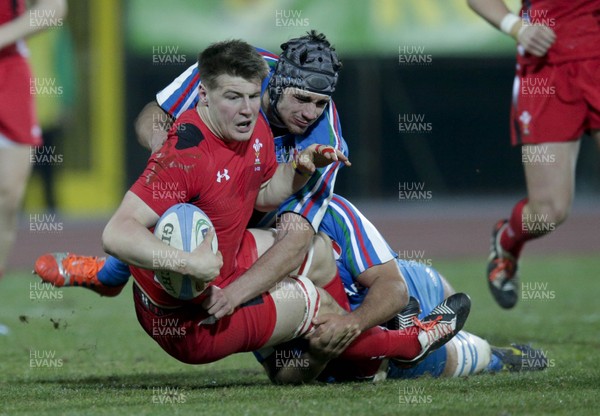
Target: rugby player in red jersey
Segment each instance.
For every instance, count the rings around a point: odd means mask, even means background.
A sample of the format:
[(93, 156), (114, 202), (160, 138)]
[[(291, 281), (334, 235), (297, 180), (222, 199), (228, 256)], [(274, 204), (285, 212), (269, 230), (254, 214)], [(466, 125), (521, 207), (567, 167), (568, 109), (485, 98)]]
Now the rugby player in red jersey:
[(513, 308), (518, 300), (518, 259), (525, 243), (554, 231), (567, 217), (574, 197), (576, 163), (582, 135), (587, 132), (600, 143), (600, 3), (596, 0), (523, 0), (519, 17), (511, 13), (503, 0), (467, 0), (470, 7), (492, 25), (515, 38), (517, 42), (517, 63), (511, 112), (511, 133), (513, 146), (521, 146), (528, 196), (515, 205), (509, 218), (501, 220), (495, 225), (491, 240), (491, 251), (487, 270), (489, 287), (497, 303), (504, 308)]
[[(105, 228), (103, 242), (105, 250), (130, 265), (135, 280), (134, 297), (138, 320), (147, 333), (168, 353), (182, 362), (197, 364), (212, 362), (235, 352), (251, 351), (307, 334), (312, 329), (312, 321), (322, 306), (322, 313), (336, 312), (339, 308), (330, 296), (303, 276), (285, 279), (283, 284), (244, 303), (231, 314), (214, 321), (199, 304), (207, 294), (186, 302), (170, 297), (154, 279), (154, 252), (168, 252), (169, 257), (179, 256), (184, 261), (165, 264), (168, 270), (192, 276), (209, 284), (208, 294), (221, 290), (237, 278), (257, 259), (257, 247), (253, 235), (245, 229), (253, 208), (272, 210), (291, 194), (304, 185), (315, 168), (348, 158), (331, 147), (311, 145), (290, 163), (278, 165), (275, 156), (273, 139), (267, 124), (260, 111), (260, 87), (266, 72), (265, 64), (253, 48), (240, 40), (213, 44), (200, 55), (199, 66), (204, 76), (197, 108), (184, 112), (174, 124), (164, 145), (151, 158), (144, 172), (125, 196), (120, 206)], [(363, 332), (341, 356), (351, 359), (391, 356), (410, 361), (420, 358), (449, 340), (462, 328), (471, 306), (467, 296), (463, 295), (445, 300), (442, 309), (425, 319), (419, 331), (392, 331), (376, 328)], [(195, 251), (186, 253), (167, 246), (150, 232), (162, 213), (178, 202), (192, 203), (202, 209), (211, 219), (218, 235), (221, 252), (214, 254), (210, 248), (212, 231)], [(167, 183), (178, 190), (169, 198), (155, 198), (153, 190), (161, 183)], [(179, 327), (181, 336), (165, 336), (156, 328), (166, 323)], [(346, 342), (354, 337), (349, 328)], [(293, 292), (278, 296), (281, 291)]]
[[(239, 275), (245, 265), (255, 259), (255, 242), (245, 228), (254, 207), (270, 211), (307, 182), (308, 177), (297, 172), (311, 173), (318, 158), (324, 165), (339, 159), (334, 151), (315, 157), (315, 147), (305, 150), (296, 161), (278, 166), (275, 156), (273, 138), (265, 119), (260, 113), (260, 87), (268, 69), (261, 57), (246, 42), (230, 41), (212, 45), (200, 55), (199, 64), (205, 79), (200, 89), (200, 103), (196, 108), (184, 112), (173, 127), (164, 146), (152, 156), (144, 172), (123, 199), (122, 203), (102, 233), (105, 250), (130, 264), (135, 281), (134, 292), (138, 319), (146, 331), (170, 354), (184, 362), (196, 363), (209, 362), (235, 352), (255, 349), (269, 340), (280, 341), (281, 333), (276, 326), (275, 304), (269, 294), (262, 295), (250, 305), (240, 308), (239, 312), (212, 325), (198, 325), (208, 315), (198, 304), (181, 302), (167, 295), (154, 278), (152, 255), (158, 250), (174, 251), (184, 261), (169, 265), (175, 272), (187, 274), (212, 285), (225, 286)], [(162, 213), (177, 202), (189, 202), (201, 208), (211, 219), (215, 228), (207, 237), (206, 242), (191, 253), (184, 253), (167, 247), (150, 232)], [(181, 338), (163, 337), (155, 333), (152, 327), (164, 317), (176, 319), (187, 335)], [(154, 188), (162, 183), (168, 183), (177, 188), (170, 198), (155, 198)], [(212, 253), (209, 243), (215, 230), (219, 234), (220, 252)], [(296, 326), (302, 323), (303, 313)], [(304, 308), (304, 302), (297, 309)]]
[[(275, 139), (278, 161), (284, 163), (296, 152), (313, 144), (329, 145), (347, 154), (347, 146), (342, 136), (339, 118), (331, 96), (335, 89), (341, 64), (334, 49), (324, 35), (313, 31), (280, 45), (283, 51), (279, 57), (265, 50), (257, 49), (271, 70), (262, 87), (261, 107), (270, 123), (273, 133), (282, 135)], [(299, 266), (307, 253), (332, 196), (337, 173), (342, 164), (336, 163), (317, 170), (306, 186), (286, 200), (277, 211), (266, 215), (267, 221), (253, 222), (249, 226), (266, 227), (271, 225), (268, 220), (278, 216), (277, 239), (247, 272), (223, 290), (211, 292), (203, 305), (217, 318), (232, 312), (236, 307), (268, 290)], [(58, 286), (85, 286), (105, 296), (116, 296), (130, 276), (128, 265), (112, 257), (90, 257), (69, 253), (54, 253), (41, 256), (35, 264), (35, 271), (46, 281)], [(201, 74), (196, 65), (192, 65), (156, 96), (156, 102), (146, 107), (136, 122), (136, 129), (143, 144), (161, 145), (167, 134), (161, 130), (164, 124), (154, 120), (165, 120), (166, 113), (176, 118), (187, 109), (196, 107)], [(378, 279), (372, 288), (372, 294), (385, 293), (390, 301), (376, 302), (362, 308), (362, 312), (368, 312), (368, 323), (381, 323), (402, 309), (407, 302), (406, 286), (401, 279)], [(349, 326), (356, 326), (351, 316), (343, 317)], [(323, 327), (339, 333), (330, 323), (326, 322)]]
[[(31, 171), (31, 146), (40, 146), (42, 142), (41, 131), (38, 125), (34, 104), (34, 97), (30, 90), (32, 77), (28, 61), (28, 51), (23, 38), (48, 28), (66, 15), (67, 7), (65, 0), (37, 0), (27, 12), (26, 0), (0, 0), (0, 230), (0, 280), (4, 274), (8, 256), (16, 237), (19, 210)], [(9, 330), (0, 323), (0, 335)], [(41, 16), (52, 16), (52, 19), (40, 19)]]
[[(16, 236), (17, 215), (31, 170), (30, 154), (32, 146), (42, 145), (41, 131), (37, 123), (34, 105), (34, 97), (30, 90), (31, 74), (27, 57), (28, 53), (24, 38), (47, 28), (66, 15), (67, 8), (65, 0), (38, 0), (28, 11), (24, 0), (0, 0), (0, 180), (0, 248), (0, 279), (4, 273), (7, 257)], [(39, 18), (50, 16), (53, 18)]]

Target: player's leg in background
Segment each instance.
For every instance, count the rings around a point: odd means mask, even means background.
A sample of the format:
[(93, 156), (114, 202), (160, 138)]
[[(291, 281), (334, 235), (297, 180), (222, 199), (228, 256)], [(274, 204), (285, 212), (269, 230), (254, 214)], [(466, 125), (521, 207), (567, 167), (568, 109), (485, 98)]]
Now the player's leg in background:
[(0, 278), (5, 270), (8, 256), (10, 252), (16, 236), (18, 221), (18, 214), (27, 183), (32, 167), (30, 161), (30, 147), (22, 145), (15, 145), (8, 143), (8, 139), (4, 139), (0, 144), (0, 229), (3, 231), (0, 234)]
[[(525, 173), (528, 192), (528, 202), (524, 205), (522, 215), (519, 219), (521, 223), (520, 231), (532, 238), (536, 238), (551, 232), (567, 218), (573, 201), (575, 186), (575, 169), (580, 146), (580, 141), (534, 145), (539, 148), (544, 147), (547, 154), (555, 157), (551, 163), (525, 163)], [(512, 243), (513, 250), (520, 250), (519, 241)], [(513, 254), (518, 255), (518, 251)]]
[[(498, 222), (492, 238), (492, 247), (488, 267), (488, 277), (490, 288), (497, 302), (504, 308), (512, 308), (518, 300), (518, 266), (517, 262), (524, 244), (530, 240), (538, 238), (555, 230), (567, 217), (573, 201), (575, 186), (575, 172), (580, 140), (567, 142), (523, 145), (523, 155), (533, 155), (537, 157), (523, 159), (528, 194), (528, 198), (519, 201), (513, 208), (510, 219)], [(545, 159), (540, 159), (538, 155), (544, 155)]]

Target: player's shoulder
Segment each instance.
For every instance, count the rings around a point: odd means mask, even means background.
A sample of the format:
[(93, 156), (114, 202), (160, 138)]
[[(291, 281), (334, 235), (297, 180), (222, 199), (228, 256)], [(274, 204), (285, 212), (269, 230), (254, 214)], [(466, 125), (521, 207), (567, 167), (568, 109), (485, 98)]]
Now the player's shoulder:
[(190, 109), (181, 114), (181, 115), (174, 123), (169, 133), (169, 140), (173, 141), (175, 150), (183, 150), (199, 146), (204, 141), (205, 137), (200, 125), (201, 121), (195, 109)]

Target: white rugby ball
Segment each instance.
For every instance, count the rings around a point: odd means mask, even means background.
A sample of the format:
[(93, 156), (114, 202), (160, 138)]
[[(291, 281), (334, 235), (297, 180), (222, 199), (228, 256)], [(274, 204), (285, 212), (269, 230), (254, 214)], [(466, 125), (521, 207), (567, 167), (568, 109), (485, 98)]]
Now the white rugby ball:
[[(202, 210), (191, 204), (175, 204), (162, 215), (155, 226), (154, 235), (164, 243), (174, 248), (188, 252), (192, 251), (201, 244), (208, 230), (214, 225)], [(155, 279), (164, 289), (170, 295), (177, 299), (188, 300), (195, 298), (205, 289), (205, 283), (190, 276), (166, 270), (155, 270)], [(168, 268), (184, 261), (178, 254), (174, 255), (166, 251), (153, 252), (153, 266), (157, 268)], [(218, 244), (216, 234), (212, 244), (212, 249), (215, 254), (218, 249)]]

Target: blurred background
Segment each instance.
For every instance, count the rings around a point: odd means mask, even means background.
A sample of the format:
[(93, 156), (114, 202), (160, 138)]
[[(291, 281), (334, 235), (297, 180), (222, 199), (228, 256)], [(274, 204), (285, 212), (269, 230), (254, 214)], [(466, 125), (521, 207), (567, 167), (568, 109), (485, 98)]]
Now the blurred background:
[[(336, 191), (352, 198), (398, 199), (399, 183), (418, 184), (438, 196), (519, 193), (525, 190), (519, 149), (509, 147), (508, 117), (514, 69), (514, 42), (479, 19), (462, 0), (215, 0), (81, 0), (69, 2), (69, 15), (62, 26), (35, 37), (29, 42), (35, 76), (52, 81), (57, 88), (37, 93), (38, 109), (47, 144), (55, 153), (63, 156), (58, 163), (38, 163), (37, 172), (29, 187), (26, 208), (34, 210), (53, 209), (72, 214), (106, 214), (113, 210), (128, 186), (138, 177), (149, 154), (136, 143), (132, 121), (153, 95), (196, 61), (198, 52), (214, 41), (237, 37), (278, 54), (280, 43), (314, 29), (324, 32), (336, 47), (344, 65), (334, 98), (340, 112), (343, 134), (351, 150), (352, 170), (340, 173)], [(578, 192), (597, 192), (599, 188), (598, 154), (592, 141), (585, 139), (579, 162)], [(512, 9), (518, 10), (519, 1), (511, 1)]]
[[(100, 251), (99, 238), (104, 223), (143, 168), (150, 153), (137, 144), (133, 128), (134, 119), (146, 103), (196, 60), (198, 52), (213, 42), (237, 37), (278, 54), (282, 42), (313, 29), (324, 32), (337, 50), (344, 65), (334, 97), (354, 166), (340, 171), (335, 191), (360, 203), (380, 228), (403, 221), (404, 228), (421, 224), (408, 235), (415, 247), (428, 247), (443, 239), (448, 249), (465, 244), (457, 236), (419, 240), (425, 225), (413, 219), (421, 214), (429, 225), (429, 234), (442, 232), (430, 223), (454, 210), (459, 215), (488, 215), (473, 227), (481, 238), (471, 244), (484, 254), (491, 225), (501, 215), (507, 216), (514, 202), (526, 194), (520, 152), (509, 145), (509, 110), (514, 72), (515, 41), (488, 25), (468, 8), (464, 0), (69, 0), (69, 14), (63, 24), (29, 40), (36, 86), (36, 98), (45, 140), (44, 152), (55, 157), (37, 163), (27, 193), (22, 230), (16, 247), (43, 245), (38, 251), (73, 249), (78, 228), (61, 219), (97, 220), (94, 233), (81, 230), (81, 237), (94, 243), (93, 250)], [(575, 238), (585, 233), (593, 216), (597, 230), (600, 166), (597, 145), (587, 138), (582, 144), (578, 167), (576, 208), (581, 200), (587, 201), (584, 211), (593, 215), (571, 230)], [(598, 247), (598, 239), (591, 235), (578, 244), (592, 251)], [(56, 227), (48, 233), (30, 227), (33, 223), (52, 223)], [(419, 198), (402, 198), (402, 190), (422, 190)], [(521, 1), (509, 0), (512, 10), (517, 12)], [(560, 243), (560, 233), (546, 244)], [(432, 257), (441, 253), (431, 248)], [(31, 264), (32, 253), (24, 261)]]

